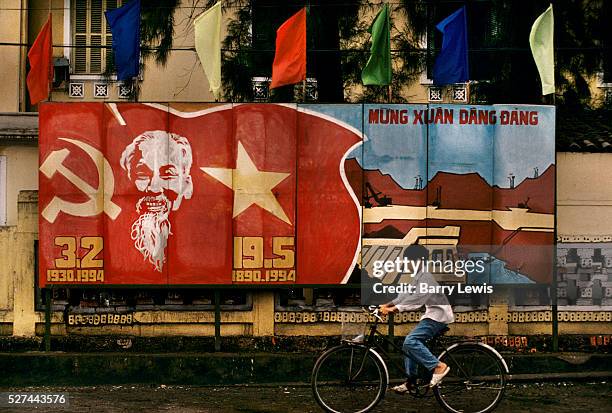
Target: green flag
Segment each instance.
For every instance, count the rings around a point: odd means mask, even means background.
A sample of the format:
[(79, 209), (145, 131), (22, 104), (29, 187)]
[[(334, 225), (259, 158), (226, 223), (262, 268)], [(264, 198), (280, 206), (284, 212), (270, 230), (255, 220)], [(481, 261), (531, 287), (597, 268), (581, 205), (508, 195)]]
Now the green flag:
[(542, 94), (545, 95), (555, 92), (554, 65), (554, 55), (553, 42), (554, 26), (553, 7), (551, 3), (548, 9), (537, 18), (532, 27), (529, 39), (531, 50), (541, 79), (542, 87)]
[(369, 30), (372, 38), (371, 53), (370, 57), (365, 67), (362, 72), (362, 81), (364, 85), (390, 85), (392, 73), (391, 62), (390, 33), (389, 6), (386, 3), (378, 14)]

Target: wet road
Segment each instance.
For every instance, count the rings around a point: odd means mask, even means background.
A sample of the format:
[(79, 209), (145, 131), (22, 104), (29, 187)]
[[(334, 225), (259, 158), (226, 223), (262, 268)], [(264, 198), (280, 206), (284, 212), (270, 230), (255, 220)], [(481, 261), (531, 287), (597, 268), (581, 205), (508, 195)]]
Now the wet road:
[[(142, 385), (125, 385), (119, 386), (75, 387), (34, 387), (0, 388), (0, 392), (12, 391), (49, 393), (64, 392), (69, 393), (70, 407), (66, 409), (42, 407), (35, 409), (31, 407), (0, 407), (0, 412), (16, 413), (29, 411), (106, 412), (112, 413), (125, 412), (161, 412), (252, 413), (321, 412), (312, 398), (310, 387), (279, 386), (201, 387), (188, 386)], [(512, 384), (508, 387), (505, 398), (495, 412), (575, 412), (590, 412), (594, 413), (612, 411), (612, 382), (599, 380), (592, 382), (556, 382), (546, 383)], [(376, 408), (375, 412), (443, 412), (434, 399), (414, 399), (409, 396), (400, 396), (389, 392), (383, 402)]]

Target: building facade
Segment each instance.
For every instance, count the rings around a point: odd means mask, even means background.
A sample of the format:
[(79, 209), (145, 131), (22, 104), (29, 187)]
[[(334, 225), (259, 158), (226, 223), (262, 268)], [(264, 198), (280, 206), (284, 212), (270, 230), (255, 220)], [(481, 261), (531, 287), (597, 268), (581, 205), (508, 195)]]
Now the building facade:
[[(120, 0), (5, 0), (0, 7), (0, 72), (2, 80), (0, 102), (0, 336), (41, 336), (44, 332), (45, 295), (36, 287), (38, 228), (38, 127), (37, 108), (29, 104), (25, 83), (28, 67), (26, 60), (27, 51), (51, 10), (53, 22), (55, 80), (49, 100), (59, 102), (129, 102), (136, 98), (129, 86), (116, 81), (108, 67), (112, 67), (111, 38), (102, 11), (122, 5)], [(258, 289), (245, 287), (221, 289), (133, 289), (109, 290), (53, 288), (51, 334), (58, 335), (210, 336), (215, 334), (215, 302), (220, 305), (221, 336), (340, 335), (343, 322), (360, 321), (360, 290), (353, 288), (302, 288)], [(612, 189), (607, 171), (612, 163), (612, 153), (559, 152), (557, 156), (557, 257), (559, 268), (557, 275), (559, 334), (612, 335)], [(193, 17), (201, 11), (183, 3), (175, 10), (173, 48), (165, 65), (156, 64), (153, 57), (146, 58), (138, 83), (137, 100), (143, 102), (169, 102), (189, 108), (189, 103), (214, 101), (193, 47)], [(451, 334), (470, 336), (522, 336), (551, 334), (553, 313), (549, 305), (536, 306), (543, 292), (541, 287), (525, 288), (519, 295), (501, 287), (488, 300), (455, 307), (457, 322), (452, 326)], [(440, 88), (432, 85), (425, 70), (416, 81), (394, 93), (413, 103), (473, 103), (468, 85)], [(612, 85), (602, 73), (590, 82), (594, 106), (603, 106), (608, 98)], [(267, 101), (269, 73), (259, 73), (250, 79), (254, 101)], [(395, 334), (405, 334), (418, 320), (418, 313), (406, 313), (395, 318)], [(315, 78), (308, 78), (306, 100), (316, 102), (324, 85)], [(344, 99), (350, 100), (360, 92), (360, 85), (347, 85), (343, 90)], [(237, 10), (229, 9), (224, 16), (223, 34), (230, 32), (227, 23)], [(612, 131), (602, 129), (604, 143), (612, 139)], [(362, 21), (370, 21), (373, 11), (359, 13)], [(253, 41), (267, 42), (261, 35)]]

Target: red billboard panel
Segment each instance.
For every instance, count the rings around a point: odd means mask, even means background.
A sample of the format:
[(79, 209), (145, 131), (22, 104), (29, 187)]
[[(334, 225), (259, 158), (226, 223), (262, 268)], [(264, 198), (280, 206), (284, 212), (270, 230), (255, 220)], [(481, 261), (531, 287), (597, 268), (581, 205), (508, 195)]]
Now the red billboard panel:
[(343, 162), (348, 152), (361, 142), (360, 131), (338, 120), (292, 106), (267, 104), (174, 106), (152, 104), (50, 103), (42, 105), (40, 119), (40, 284), (158, 285), (215, 284), (337, 284), (345, 281), (355, 265), (360, 239), (360, 216), (358, 203), (344, 174)]

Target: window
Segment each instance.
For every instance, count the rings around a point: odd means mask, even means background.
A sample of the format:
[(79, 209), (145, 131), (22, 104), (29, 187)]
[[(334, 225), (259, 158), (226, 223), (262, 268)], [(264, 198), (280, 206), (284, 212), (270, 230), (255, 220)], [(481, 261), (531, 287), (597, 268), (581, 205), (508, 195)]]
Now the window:
[(6, 204), (7, 200), (6, 179), (6, 160), (7, 160), (5, 155), (0, 155), (0, 226), (3, 226), (7, 224), (7, 217)]
[(110, 28), (107, 24), (103, 11), (114, 9), (122, 5), (122, 0), (74, 0), (73, 17), (72, 25), (73, 29), (73, 67), (73, 74), (102, 74), (108, 71), (113, 71), (113, 65), (112, 39)]

